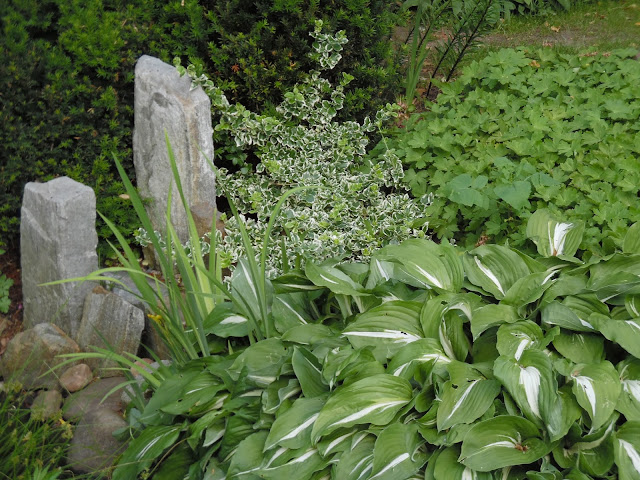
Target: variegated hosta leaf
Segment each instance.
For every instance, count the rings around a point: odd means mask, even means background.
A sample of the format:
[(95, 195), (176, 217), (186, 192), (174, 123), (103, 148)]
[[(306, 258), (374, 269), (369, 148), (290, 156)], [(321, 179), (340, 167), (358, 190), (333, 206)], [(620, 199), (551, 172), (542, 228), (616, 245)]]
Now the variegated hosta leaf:
[(577, 402), (568, 385), (565, 385), (558, 390), (557, 402), (554, 407), (550, 409), (546, 416), (546, 428), (551, 442), (564, 438), (567, 434), (574, 423), (579, 420), (582, 414), (582, 410)]
[(372, 472), (368, 480), (392, 480), (408, 478), (419, 470), (424, 464), (428, 457), (425, 451), (418, 450), (421, 443), (423, 443), (417, 433), (416, 424), (409, 425), (397, 422), (388, 426), (379, 434), (374, 447), (374, 456)]
[(292, 358), (292, 365), (294, 372), (300, 383), (304, 395), (308, 398), (316, 397), (329, 391), (328, 385), (323, 381), (322, 374), (322, 368), (317, 358), (305, 348), (298, 347), (294, 347), (294, 352)]
[(455, 295), (442, 295), (425, 303), (421, 311), (420, 320), (426, 338), (433, 338), (438, 340), (449, 358), (463, 360), (467, 357), (471, 346), (463, 328), (465, 323), (471, 319), (473, 309), (479, 302), (478, 297), (471, 294), (464, 295), (459, 294)]
[(384, 425), (393, 419), (396, 413), (412, 399), (412, 388), (408, 381), (402, 378), (386, 374), (379, 374), (355, 382), (336, 390), (326, 403), (314, 425), (312, 432), (312, 441), (314, 445), (320, 438), (340, 428), (347, 428), (354, 425), (370, 423), (376, 425)]
[(594, 315), (591, 317), (592, 323), (596, 323), (596, 328), (608, 339), (618, 344), (627, 351), (637, 358), (640, 358), (640, 318), (635, 318), (628, 320), (615, 320), (603, 315)]
[(311, 448), (310, 436), (312, 427), (325, 403), (326, 397), (316, 397), (314, 398), (300, 398), (296, 400), (290, 408), (276, 418), (270, 430), (263, 449), (264, 451), (272, 449), (278, 446), (285, 447), (290, 449)]
[(339, 429), (328, 435), (323, 437), (321, 441), (317, 443), (316, 447), (323, 458), (351, 449), (351, 445), (355, 435), (363, 432), (356, 427), (353, 427), (348, 429)]
[[(239, 261), (231, 277), (231, 291), (236, 297), (241, 299), (245, 309), (244, 315), (250, 315), (256, 320), (262, 318), (260, 311), (259, 289), (257, 283), (258, 279), (252, 277), (247, 259), (243, 257)], [(272, 303), (273, 287), (269, 279), (265, 279), (265, 294), (268, 305)]]
[(469, 281), (494, 296), (497, 300), (502, 300), (513, 285), (520, 279), (531, 273), (525, 262), (517, 253), (506, 247), (495, 245), (482, 245), (463, 256), (463, 263), (466, 274)]
[(519, 360), (523, 353), (527, 350), (531, 349), (542, 350), (546, 345), (542, 329), (534, 322), (528, 320), (524, 320), (515, 323), (502, 325), (498, 330), (497, 335), (497, 348), (500, 355), (515, 358), (515, 360)]
[(494, 375), (506, 388), (526, 417), (540, 426), (546, 426), (551, 409), (557, 407), (557, 384), (550, 358), (544, 353), (537, 350), (525, 350), (518, 361), (514, 357), (500, 356), (494, 364)]
[(595, 313), (603, 314), (609, 314), (607, 307), (594, 296), (572, 296), (566, 298), (562, 303), (555, 301), (550, 303), (542, 309), (541, 314), (542, 322), (575, 331), (582, 332), (594, 332), (596, 329), (589, 318)]
[(214, 335), (225, 338), (232, 337), (244, 337), (248, 335), (248, 321), (246, 317), (235, 312), (232, 302), (225, 302), (223, 303), (218, 303), (207, 318), (204, 324), (205, 333), (208, 335)]
[(422, 329), (420, 325), (419, 317), (422, 306), (416, 302), (392, 301), (383, 304), (357, 316), (355, 321), (350, 323), (342, 333), (356, 349), (370, 346), (374, 348), (373, 352), (377, 360), (384, 361), (392, 356), (405, 345), (423, 338)]
[(618, 476), (619, 480), (640, 480), (640, 422), (627, 422), (621, 426), (615, 434), (614, 442), (615, 462), (618, 468)]
[(233, 364), (228, 370), (230, 376), (236, 381), (239, 377), (241, 372), (245, 367), (247, 370), (247, 379), (258, 386), (264, 387), (276, 380), (282, 370), (285, 363), (289, 360), (291, 353), (290, 349), (285, 346), (280, 339), (274, 338), (270, 338), (256, 343), (248, 347), (236, 359)]
[(595, 292), (596, 297), (605, 302), (614, 297), (629, 294), (640, 294), (640, 255), (636, 254), (633, 255), (616, 253), (605, 261), (592, 265), (589, 272), (589, 280), (587, 283), (587, 288)]
[(271, 309), (271, 313), (274, 320), (274, 324), (279, 333), (283, 333), (295, 326), (313, 322), (311, 315), (307, 312), (306, 307), (309, 303), (305, 293), (284, 293), (275, 295), (273, 301)]
[(368, 479), (373, 468), (374, 447), (376, 436), (360, 432), (353, 437), (351, 447), (343, 452), (338, 458), (338, 462), (335, 464), (332, 478), (336, 479), (353, 480), (364, 480)]
[(256, 473), (262, 464), (264, 457), (263, 450), (264, 444), (268, 434), (265, 430), (250, 435), (240, 442), (231, 459), (230, 465), (227, 473), (229, 478), (244, 480), (254, 480), (259, 478)]
[[(630, 318), (640, 318), (640, 295), (625, 295), (625, 307), (628, 313)], [(640, 225), (640, 223), (637, 224)]]
[(579, 404), (588, 414), (591, 419), (591, 431), (595, 431), (606, 422), (614, 410), (622, 389), (621, 383), (617, 372), (610, 362), (606, 361), (596, 364), (580, 364), (575, 366), (570, 376), (573, 381), (572, 390)]
[(493, 480), (491, 473), (482, 472), (478, 472), (460, 463), (458, 459), (460, 455), (460, 446), (455, 445), (446, 448), (430, 459), (429, 464), (433, 464), (432, 471), (432, 478), (435, 480)]
[(640, 361), (636, 358), (630, 357), (616, 365), (622, 386), (622, 392), (616, 406), (617, 410), (624, 414), (628, 421), (640, 421)]
[(405, 274), (407, 282), (415, 286), (439, 291), (458, 292), (462, 286), (464, 274), (460, 258), (455, 248), (447, 244), (437, 244), (431, 241), (422, 239), (409, 239), (398, 245), (389, 245), (380, 250), (374, 257), (378, 259), (396, 264), (396, 272), (400, 272)]
[(534, 424), (522, 417), (506, 415), (496, 417), (474, 424), (468, 432), (463, 441), (459, 461), (473, 470), (486, 472), (513, 465), (519, 465), (532, 463), (550, 452), (551, 446), (539, 438), (540, 433)]
[(296, 450), (291, 450), (284, 448), (278, 448), (266, 454), (262, 465), (256, 472), (259, 478), (270, 480), (292, 479), (309, 480), (315, 472), (323, 469), (327, 465), (327, 461), (323, 459), (315, 448), (304, 448)]
[(138, 477), (138, 473), (147, 468), (170, 447), (176, 442), (183, 427), (182, 424), (168, 426), (147, 426), (138, 437), (132, 440), (127, 449), (119, 461), (118, 466), (115, 470), (112, 478), (116, 480), (127, 480)]
[(297, 398), (301, 392), (301, 388), (300, 384), (296, 378), (288, 378), (283, 376), (272, 383), (263, 391), (262, 398), (262, 409), (264, 413), (273, 414), (279, 409), (283, 402), (289, 399)]
[(625, 235), (623, 242), (623, 252), (627, 254), (640, 254), (640, 222), (637, 222), (630, 226)]
[(496, 396), (500, 393), (501, 387), (499, 381), (480, 378), (470, 378), (463, 382), (455, 384), (450, 381), (446, 382), (441, 393), (441, 401), (437, 415), (437, 427), (440, 431), (448, 429), (457, 424), (464, 423), (470, 423), (483, 415), (491, 405)]
[(329, 348), (333, 348), (348, 345), (348, 342), (344, 339), (339, 337), (339, 332), (325, 325), (321, 324), (311, 323), (313, 324), (297, 325), (290, 328), (280, 337), (283, 341), (312, 346), (311, 348), (321, 345)]
[(614, 461), (614, 450), (612, 434), (615, 430), (615, 424), (620, 414), (614, 413), (597, 431), (582, 438), (581, 441), (572, 445), (570, 451), (576, 452), (577, 458), (577, 465), (581, 471), (599, 478), (605, 475), (612, 468)]
[(524, 307), (532, 303), (541, 298), (545, 291), (552, 286), (556, 279), (558, 271), (554, 270), (546, 270), (548, 271), (532, 273), (519, 279), (509, 288), (501, 302), (519, 308)]
[(559, 221), (546, 209), (539, 209), (528, 220), (526, 233), (528, 238), (536, 244), (539, 254), (546, 257), (553, 256), (561, 256), (570, 257), (574, 256), (582, 240), (582, 236), (584, 231), (584, 222), (580, 221), (574, 222), (563, 222)]
[(604, 339), (600, 335), (584, 333), (580, 333), (562, 332), (553, 339), (553, 345), (560, 354), (574, 363), (598, 363), (604, 360)]
[(504, 324), (517, 322), (521, 317), (515, 308), (509, 305), (503, 304), (490, 304), (482, 307), (473, 312), (471, 320), (471, 330), (474, 342), (485, 331), (490, 328)]
[(408, 380), (413, 378), (415, 367), (419, 364), (432, 362), (437, 365), (447, 365), (451, 360), (444, 352), (439, 342), (431, 338), (424, 338), (411, 343), (401, 348), (392, 358), (387, 367), (387, 372), (395, 376), (400, 376)]
[(342, 271), (328, 263), (320, 265), (317, 265), (310, 261), (307, 261), (305, 267), (305, 273), (310, 280), (316, 285), (326, 287), (334, 293), (352, 296), (357, 296), (368, 295), (364, 288), (353, 280), (346, 274)]

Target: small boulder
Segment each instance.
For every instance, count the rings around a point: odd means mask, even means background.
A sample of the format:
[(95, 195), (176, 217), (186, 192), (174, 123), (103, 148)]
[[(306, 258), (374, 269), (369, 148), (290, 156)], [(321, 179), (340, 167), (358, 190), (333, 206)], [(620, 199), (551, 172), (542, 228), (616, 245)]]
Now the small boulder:
[(31, 418), (35, 420), (41, 420), (53, 418), (60, 412), (60, 408), (63, 400), (61, 393), (56, 390), (41, 390), (34, 400), (31, 409)]
[(101, 408), (106, 408), (113, 411), (122, 411), (124, 406), (121, 399), (121, 390), (116, 387), (126, 382), (125, 377), (108, 377), (110, 378), (99, 379), (89, 385), (84, 389), (70, 395), (66, 400), (63, 406), (63, 417), (66, 421), (79, 419), (86, 413)]
[(75, 428), (74, 434), (67, 457), (67, 464), (75, 473), (98, 475), (103, 474), (106, 478), (115, 460), (126, 448), (126, 442), (117, 439), (112, 433), (128, 425), (120, 414), (107, 408), (99, 408), (86, 412)]
[(64, 371), (59, 380), (60, 386), (65, 390), (71, 393), (79, 391), (89, 384), (93, 379), (93, 374), (91, 369), (86, 363), (81, 363), (70, 368)]
[(58, 388), (57, 373), (49, 370), (61, 363), (66, 359), (58, 357), (64, 354), (81, 352), (79, 346), (57, 326), (49, 323), (41, 323), (18, 334), (9, 342), (0, 362), (0, 374), (6, 379), (11, 379), (20, 383), (27, 389), (32, 390), (43, 388), (51, 389)]

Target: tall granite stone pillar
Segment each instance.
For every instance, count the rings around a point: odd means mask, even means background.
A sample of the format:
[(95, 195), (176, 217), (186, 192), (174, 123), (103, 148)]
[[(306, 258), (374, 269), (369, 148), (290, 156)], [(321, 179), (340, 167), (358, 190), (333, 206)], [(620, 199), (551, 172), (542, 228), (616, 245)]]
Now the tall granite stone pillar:
[(84, 299), (93, 287), (89, 281), (81, 284), (76, 282), (49, 286), (38, 286), (43, 283), (64, 279), (84, 276), (98, 269), (96, 249), (98, 239), (95, 228), (96, 212), (96, 199), (92, 189), (66, 177), (61, 177), (45, 183), (28, 183), (25, 188), (21, 212), (21, 256), (24, 320), (26, 328), (42, 323), (54, 323), (72, 338), (76, 337), (82, 317)]
[[(154, 227), (161, 232), (165, 232), (165, 216), (169, 190), (173, 180), (165, 138), (165, 131), (168, 136), (176, 161), (187, 204), (196, 221), (196, 225), (201, 235), (210, 230), (215, 207), (215, 175), (208, 162), (213, 160), (214, 149), (212, 136), (211, 105), (209, 98), (201, 88), (192, 89), (190, 77), (181, 77), (175, 68), (156, 58), (144, 55), (138, 60), (135, 70), (134, 119), (133, 148), (137, 186), (142, 197), (151, 199), (146, 208)], [(183, 244), (188, 238), (187, 218), (175, 185), (172, 192), (171, 219)]]

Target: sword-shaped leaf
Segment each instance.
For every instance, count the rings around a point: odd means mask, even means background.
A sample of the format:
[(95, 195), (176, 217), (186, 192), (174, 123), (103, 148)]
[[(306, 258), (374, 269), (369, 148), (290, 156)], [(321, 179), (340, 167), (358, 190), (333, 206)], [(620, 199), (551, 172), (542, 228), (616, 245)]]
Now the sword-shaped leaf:
[(540, 433), (534, 424), (522, 417), (506, 415), (496, 417), (474, 424), (468, 432), (463, 441), (459, 461), (473, 470), (485, 472), (513, 465), (529, 464), (539, 459), (551, 451), (551, 446), (539, 438)]
[(506, 247), (495, 245), (483, 245), (464, 255), (463, 260), (464, 269), (470, 282), (492, 295), (498, 300), (502, 300), (513, 285), (520, 279), (531, 273), (525, 262), (517, 253)]
[(374, 355), (379, 361), (383, 361), (392, 356), (405, 345), (421, 339), (423, 335), (419, 320), (421, 305), (416, 302), (391, 301), (369, 310), (357, 316), (356, 320), (348, 325), (343, 332), (355, 349), (367, 347), (374, 347)]
[(388, 262), (393, 262), (396, 266), (396, 270), (406, 274), (415, 286), (441, 291), (458, 292), (462, 286), (464, 273), (456, 248), (448, 244), (437, 244), (431, 241), (422, 239), (409, 239), (398, 245), (389, 245), (376, 254), (377, 259)]
[(379, 434), (374, 447), (373, 469), (369, 480), (392, 480), (408, 478), (419, 470), (424, 464), (428, 457), (426, 453), (418, 449), (421, 442), (415, 424), (411, 425), (400, 423), (393, 423), (387, 427)]
[(617, 372), (613, 365), (607, 361), (596, 364), (580, 364), (575, 366), (571, 374), (573, 381), (572, 390), (579, 404), (588, 414), (591, 419), (591, 431), (595, 431), (606, 422), (614, 410), (622, 389), (621, 383)]
[(616, 406), (617, 410), (624, 414), (628, 421), (640, 421), (640, 360), (630, 357), (617, 364), (617, 368), (622, 386), (622, 392)]
[(325, 403), (325, 397), (316, 397), (314, 398), (300, 398), (296, 400), (290, 408), (276, 418), (270, 430), (264, 446), (263, 452), (279, 446), (285, 447), (290, 449), (311, 448), (310, 436), (313, 425)]
[(619, 480), (640, 480), (640, 422), (627, 422), (620, 427), (614, 436), (614, 444), (615, 462), (618, 468), (618, 476)]
[(384, 425), (393, 419), (396, 413), (412, 399), (412, 388), (408, 381), (402, 378), (386, 374), (378, 374), (355, 382), (336, 390), (334, 394), (330, 396), (315, 423), (312, 432), (312, 441), (314, 445), (320, 438), (340, 428), (346, 428), (360, 424)]
[(546, 209), (539, 209), (530, 217), (527, 224), (526, 235), (530, 239), (536, 244), (539, 254), (546, 257), (555, 256), (559, 256), (570, 257), (574, 256), (582, 240), (584, 229), (584, 222), (579, 221), (575, 222), (560, 222)]

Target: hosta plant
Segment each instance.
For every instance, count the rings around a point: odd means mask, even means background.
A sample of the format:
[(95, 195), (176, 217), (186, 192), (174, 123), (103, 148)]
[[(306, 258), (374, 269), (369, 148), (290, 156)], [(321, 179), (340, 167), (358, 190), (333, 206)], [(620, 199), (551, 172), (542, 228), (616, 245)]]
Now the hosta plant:
[[(277, 333), (253, 344), (236, 342), (234, 348), (190, 361), (162, 380), (147, 403), (128, 412), (133, 438), (114, 473), (113, 479), (148, 478), (235, 479), (436, 479), (640, 479), (640, 225), (631, 226), (620, 251), (606, 257), (586, 260), (575, 257), (585, 224), (557, 219), (545, 209), (532, 214), (526, 232), (539, 253), (532, 256), (507, 246), (483, 245), (467, 252), (449, 244), (413, 239), (378, 250), (368, 263), (307, 262), (304, 271), (294, 270), (272, 281), (266, 304)], [(250, 324), (233, 302), (218, 302), (207, 320), (207, 338), (243, 339)], [(259, 292), (255, 279), (236, 268), (231, 282), (246, 292)]]

